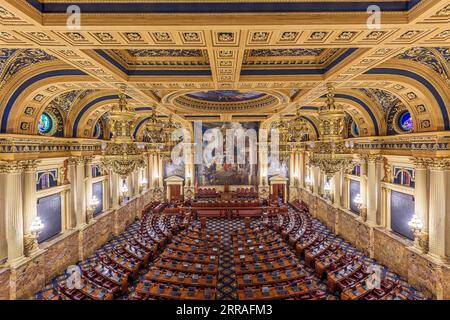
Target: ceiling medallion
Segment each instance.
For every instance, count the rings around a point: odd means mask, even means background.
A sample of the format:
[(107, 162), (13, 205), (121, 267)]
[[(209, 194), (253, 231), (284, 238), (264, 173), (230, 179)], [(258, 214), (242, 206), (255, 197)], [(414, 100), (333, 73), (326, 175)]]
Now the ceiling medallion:
[(135, 113), (133, 109), (127, 105), (126, 96), (123, 90), (119, 94), (119, 104), (114, 106), (111, 110), (109, 118), (111, 125), (112, 136), (111, 141), (102, 146), (102, 161), (103, 165), (124, 179), (139, 167), (144, 167), (145, 163), (143, 155), (143, 145), (141, 146), (134, 142), (133, 135), (135, 117)]
[(312, 141), (310, 145), (311, 150), (310, 165), (318, 167), (329, 177), (342, 170), (347, 171), (352, 166), (351, 157), (353, 150), (353, 142), (344, 141), (345, 127), (345, 114), (343, 106), (335, 104), (334, 95), (334, 87), (328, 83), (328, 90), (326, 104), (320, 107), (319, 112), (319, 130), (320, 136), (317, 142)]

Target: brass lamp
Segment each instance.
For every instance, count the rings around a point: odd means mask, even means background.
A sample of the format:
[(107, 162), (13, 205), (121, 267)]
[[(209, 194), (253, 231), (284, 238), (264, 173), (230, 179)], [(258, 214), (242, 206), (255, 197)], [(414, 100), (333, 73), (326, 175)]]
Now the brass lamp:
[(427, 234), (423, 232), (423, 223), (419, 216), (415, 214), (414, 214), (411, 220), (408, 222), (408, 226), (410, 227), (414, 234), (414, 244), (418, 249), (424, 253), (428, 252), (428, 236)]
[(90, 200), (88, 204), (87, 211), (87, 223), (91, 222), (93, 218), (94, 213), (96, 209), (100, 202), (99, 201), (95, 195), (90, 199)]
[(33, 251), (38, 248), (38, 242), (37, 240), (39, 236), (42, 232), (44, 228), (45, 227), (40, 218), (40, 217), (36, 216), (34, 220), (32, 222), (29, 229), (30, 233), (24, 236), (24, 253), (26, 257), (30, 256)]
[(363, 204), (363, 200), (360, 194), (358, 193), (355, 197), (353, 201), (357, 205), (361, 218), (362, 216), (363, 221), (366, 221), (367, 219), (367, 210), (364, 206)]

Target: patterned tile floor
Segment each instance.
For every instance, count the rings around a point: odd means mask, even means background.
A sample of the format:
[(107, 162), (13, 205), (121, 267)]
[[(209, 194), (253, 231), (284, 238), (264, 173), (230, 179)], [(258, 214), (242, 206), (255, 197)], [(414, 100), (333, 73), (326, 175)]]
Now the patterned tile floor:
[[(236, 278), (234, 268), (232, 247), (230, 235), (232, 231), (240, 229), (244, 227), (244, 220), (239, 218), (230, 220), (222, 218), (211, 218), (207, 220), (207, 230), (213, 233), (221, 233), (221, 240), (217, 292), (217, 299), (224, 300), (236, 299)], [(410, 295), (418, 299), (427, 299), (424, 295), (412, 287), (403, 279), (398, 275), (392, 272), (387, 268), (379, 264), (374, 260), (364, 255), (363, 253), (341, 238), (336, 236), (325, 226), (317, 220), (313, 219), (313, 223), (317, 231), (332, 237), (334, 242), (340, 245), (348, 251), (354, 253), (362, 259), (366, 266), (373, 265), (380, 266), (383, 273), (386, 278), (392, 280), (400, 280), (402, 284), (405, 295)], [(90, 257), (79, 265), (91, 263), (100, 257), (99, 256), (105, 253), (115, 245), (133, 237), (138, 232), (139, 222), (135, 222), (125, 232), (109, 241), (99, 249)], [(306, 272), (309, 274), (306, 279), (308, 284), (311, 288), (317, 288), (326, 291), (326, 280), (320, 280), (314, 274), (314, 270), (305, 266), (303, 260), (299, 258), (299, 263), (304, 267)], [(40, 291), (35, 295), (35, 299), (42, 299), (42, 293), (56, 288), (58, 283), (65, 280), (67, 276), (64, 272), (63, 274), (57, 276)], [(130, 293), (119, 299), (128, 299), (134, 291), (138, 281), (135, 281), (130, 287)], [(252, 227), (257, 227), (261, 222), (261, 218), (256, 218), (252, 220)], [(147, 271), (152, 265), (151, 262), (148, 267), (140, 271), (141, 280)], [(328, 293), (326, 299), (335, 300), (340, 298), (338, 296)], [(199, 221), (194, 221), (195, 226), (199, 228)]]

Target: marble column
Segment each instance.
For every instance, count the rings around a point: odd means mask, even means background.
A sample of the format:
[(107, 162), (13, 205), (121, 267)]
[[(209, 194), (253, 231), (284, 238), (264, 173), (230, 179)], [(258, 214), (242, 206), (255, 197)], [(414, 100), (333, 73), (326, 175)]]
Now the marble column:
[(9, 264), (13, 265), (23, 259), (24, 255), (24, 231), (22, 189), (22, 179), (23, 163), (18, 161), (0, 162), (0, 191), (1, 195), (0, 202), (0, 216), (5, 216), (5, 231), (7, 247), (6, 249), (8, 262)]
[(448, 257), (449, 233), (449, 223), (447, 215), (447, 210), (449, 206), (449, 201), (447, 197), (447, 193), (448, 181), (446, 181), (447, 175), (447, 170), (449, 170), (450, 162), (446, 159), (434, 159), (430, 164), (430, 175), (429, 220), (429, 254), (434, 257), (440, 260), (446, 260)]
[(153, 177), (152, 186), (153, 188), (157, 188), (159, 185), (159, 178), (158, 159), (156, 154), (154, 154), (152, 155), (152, 159), (153, 169), (152, 167)]
[(164, 174), (163, 159), (161, 154), (158, 154), (158, 163), (159, 179), (159, 183), (160, 187), (164, 188)]
[[(23, 209), (23, 223), (24, 245), (24, 254), (27, 256), (31, 254), (36, 247), (35, 237), (30, 234), (30, 227), (33, 221), (37, 215), (37, 208), (36, 185), (36, 176), (37, 162), (32, 160), (24, 163), (24, 178)], [(62, 195), (62, 208), (64, 208), (64, 195)], [(63, 227), (64, 229), (64, 223), (62, 223)]]
[(367, 217), (367, 221), (372, 224), (377, 225), (377, 193), (376, 186), (377, 188), (376, 169), (376, 156), (369, 156), (367, 159), (367, 172), (366, 197)]
[(377, 206), (376, 212), (377, 218), (376, 220), (378, 225), (382, 225), (383, 220), (382, 205), (382, 188), (381, 186), (384, 175), (384, 157), (380, 156), (376, 158), (376, 208)]
[(37, 161), (27, 161), (24, 166), (24, 188), (23, 207), (24, 235), (29, 234), (30, 230), (30, 226), (33, 221), (37, 215), (37, 208), (36, 185), (36, 177)]
[(342, 174), (342, 176), (341, 178), (343, 182), (342, 185), (342, 200), (341, 204), (343, 208), (349, 209), (349, 179)]
[[(360, 194), (362, 201), (362, 205), (363, 207), (367, 207), (367, 156), (360, 156)], [(350, 199), (351, 202), (354, 199)]]
[(76, 203), (77, 201), (76, 210), (76, 227), (83, 227), (86, 223), (86, 196), (85, 189), (86, 191), (85, 184), (85, 162), (83, 158), (76, 158), (76, 178), (75, 182), (76, 194)]
[(76, 158), (68, 158), (67, 161), (67, 171), (68, 179), (70, 183), (69, 208), (67, 219), (67, 228), (75, 228), (77, 225), (77, 204), (78, 206), (77, 197), (77, 192), (76, 183), (77, 179), (76, 168), (77, 161)]
[(304, 182), (305, 178), (305, 159), (304, 152), (299, 152), (301, 153), (298, 153), (298, 176), (299, 183), (298, 187), (300, 188), (304, 188), (305, 184)]
[(111, 190), (111, 201), (112, 199), (111, 205), (112, 209), (117, 209), (120, 205), (119, 198), (120, 200), (120, 180), (118, 175), (111, 170), (109, 171)]
[(428, 189), (429, 183), (428, 164), (426, 159), (420, 158), (413, 158), (415, 174), (415, 188), (414, 193), (415, 213), (421, 220), (423, 224), (423, 232), (428, 235), (429, 223), (429, 187)]
[(289, 162), (289, 186), (292, 187), (294, 186), (295, 180), (295, 153), (293, 152), (290, 153)]
[(133, 182), (133, 196), (135, 197), (139, 195), (139, 190), (140, 184), (139, 173), (140, 169), (136, 169), (132, 174)]
[[(92, 194), (92, 157), (85, 157), (85, 204), (88, 205), (91, 200), (93, 195)], [(97, 200), (101, 201), (101, 198)]]
[(324, 188), (327, 181), (327, 177), (326, 177), (325, 173), (320, 170), (319, 171), (319, 193), (321, 196), (325, 195), (325, 188)]
[(312, 176), (313, 192), (316, 196), (317, 195), (319, 194), (319, 186), (320, 172), (319, 168), (314, 166), (313, 168), (312, 166)]
[(333, 194), (333, 199), (334, 205), (338, 207), (338, 208), (341, 207), (341, 198), (342, 182), (341, 177), (342, 179), (342, 171), (339, 171), (335, 173), (333, 179), (333, 187), (334, 191)]

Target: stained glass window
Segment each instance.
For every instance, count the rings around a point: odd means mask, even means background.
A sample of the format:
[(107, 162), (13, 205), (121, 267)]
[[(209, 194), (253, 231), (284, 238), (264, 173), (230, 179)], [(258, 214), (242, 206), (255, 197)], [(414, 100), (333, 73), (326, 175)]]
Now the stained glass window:
[(352, 122), (351, 127), (351, 131), (354, 136), (359, 136), (359, 128), (355, 122)]
[(44, 112), (41, 116), (41, 117), (38, 124), (38, 129), (40, 133), (45, 134), (49, 133), (52, 129), (53, 125), (53, 122), (49, 114), (48, 114)]
[(400, 115), (399, 120), (399, 127), (405, 131), (411, 131), (413, 128), (413, 121), (410, 112), (406, 111)]
[(100, 135), (101, 131), (101, 127), (99, 122), (97, 122), (94, 128), (93, 136), (94, 138), (98, 138)]

